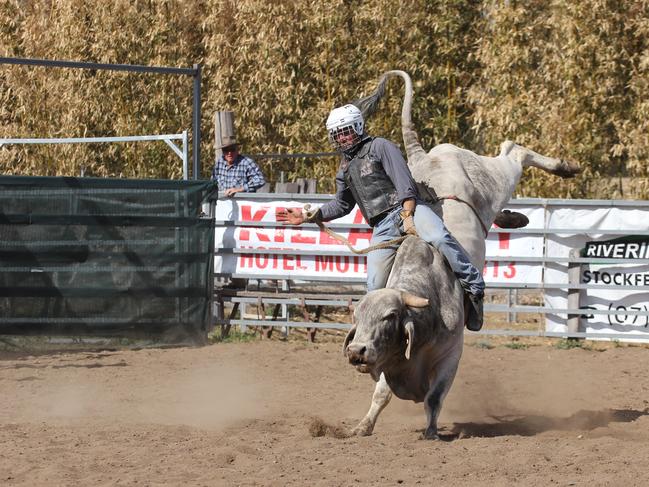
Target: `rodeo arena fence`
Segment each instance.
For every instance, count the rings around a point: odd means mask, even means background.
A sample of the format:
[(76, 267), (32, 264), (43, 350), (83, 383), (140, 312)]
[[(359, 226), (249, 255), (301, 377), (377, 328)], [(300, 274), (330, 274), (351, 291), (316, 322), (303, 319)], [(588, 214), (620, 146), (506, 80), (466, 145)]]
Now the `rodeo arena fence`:
[[(0, 289), (0, 344), (21, 348), (24, 337), (43, 337), (47, 345), (58, 343), (117, 343), (121, 345), (158, 344), (202, 344), (212, 326), (214, 223), (214, 205), (217, 194), (216, 183), (200, 180), (201, 65), (185, 68), (0, 57), (0, 65), (115, 71), (164, 76), (190, 77), (192, 81), (192, 168), (190, 180), (188, 133), (159, 135), (69, 138), (0, 138), (0, 149), (9, 145), (42, 144), (147, 142), (163, 141), (182, 160), (184, 181), (85, 178), (82, 167), (80, 177), (34, 177), (0, 176), (2, 207), (0, 213), (0, 265), (3, 271)], [(32, 342), (27, 348), (40, 347)]]
[[(530, 224), (520, 229), (491, 228), (486, 241), (486, 261), (483, 273), (487, 286), (485, 327), (479, 334), (599, 339), (646, 342), (649, 336), (649, 203), (636, 201), (537, 199), (512, 199), (506, 208), (525, 214)], [(233, 198), (221, 198), (216, 206), (215, 275), (217, 282), (215, 305), (216, 323), (226, 335), (232, 326), (257, 326), (268, 337), (277, 326), (285, 333), (292, 327), (305, 327), (312, 340), (318, 328), (347, 330), (351, 327), (351, 310), (364, 293), (366, 257), (354, 253), (313, 224), (291, 227), (277, 222), (276, 214), (284, 208), (301, 208), (307, 204), (316, 207), (329, 199), (331, 195), (262, 193), (240, 194)], [(368, 247), (371, 231), (356, 207), (349, 215), (329, 223), (329, 228), (347, 238), (357, 250)], [(343, 319), (320, 323), (323, 309), (338, 307), (347, 312), (335, 314)], [(528, 314), (541, 315), (536, 326), (519, 326), (515, 324)], [(507, 316), (506, 327), (489, 324), (497, 313)]]
[(115, 337), (161, 343), (203, 343), (212, 324), (214, 223), (213, 215), (203, 215), (203, 208), (216, 198), (216, 184), (210, 181), (185, 181), (3, 176), (0, 180), (0, 261), (2, 280), (0, 288), (0, 336)]
[[(119, 337), (165, 343), (203, 343), (216, 324), (226, 335), (232, 326), (256, 326), (268, 337), (277, 326), (286, 334), (292, 327), (306, 328), (311, 340), (321, 328), (347, 330), (351, 325), (351, 309), (365, 293), (366, 261), (313, 224), (286, 226), (277, 222), (276, 213), (285, 208), (317, 207), (332, 196), (303, 193), (250, 193), (217, 200), (217, 185), (211, 181), (182, 181), (0, 176), (2, 211), (0, 215), (0, 265), (3, 271), (0, 292), (0, 336)], [(491, 228), (487, 238), (484, 276), (487, 284), (486, 325), (480, 334), (585, 338), (649, 342), (649, 203), (632, 201), (512, 199), (507, 208), (527, 215), (529, 226), (519, 229)], [(371, 232), (357, 207), (348, 215), (327, 224), (359, 250), (368, 247)], [(277, 187), (298, 191), (312, 190), (313, 184), (282, 183)], [(335, 319), (322, 322), (323, 312), (332, 309)], [(542, 315), (532, 326), (523, 316)], [(507, 321), (493, 319), (503, 314)]]
[[(0, 57), (0, 64), (135, 72), (192, 77), (193, 83), (192, 122), (192, 169), (190, 178), (187, 134), (55, 139), (0, 139), (0, 146), (15, 144), (163, 141), (182, 159), (184, 181), (0, 176), (0, 265), (3, 271), (0, 289), (0, 342), (7, 342), (7, 336), (102, 337), (149, 340), (158, 343), (205, 343), (208, 332), (218, 325), (225, 336), (232, 326), (256, 326), (268, 337), (279, 326), (284, 334), (294, 327), (306, 328), (312, 341), (318, 328), (346, 330), (351, 327), (353, 305), (365, 294), (366, 261), (313, 224), (293, 227), (277, 223), (276, 213), (286, 207), (318, 206), (332, 196), (314, 194), (316, 181), (280, 182), (273, 193), (263, 192), (218, 199), (216, 183), (200, 180), (201, 66), (171, 68)], [(648, 342), (649, 330), (649, 202), (594, 200), (512, 199), (507, 208), (527, 215), (530, 224), (522, 229), (491, 228), (487, 238), (484, 276), (487, 284), (486, 325), (479, 334), (581, 338)], [(357, 208), (351, 214), (327, 224), (358, 249), (368, 248), (371, 231)], [(259, 155), (254, 158), (331, 157), (327, 154)], [(335, 320), (322, 321), (324, 310), (340, 308)], [(234, 133), (234, 124), (218, 115), (215, 120)], [(519, 318), (529, 314), (542, 316), (534, 325)], [(493, 316), (506, 315), (505, 328)]]

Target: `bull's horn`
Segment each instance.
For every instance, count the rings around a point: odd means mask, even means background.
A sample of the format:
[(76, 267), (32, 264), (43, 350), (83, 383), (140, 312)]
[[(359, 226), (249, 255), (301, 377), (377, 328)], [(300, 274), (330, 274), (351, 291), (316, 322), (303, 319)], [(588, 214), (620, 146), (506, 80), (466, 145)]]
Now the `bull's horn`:
[(346, 353), (347, 347), (350, 341), (354, 338), (356, 330), (356, 326), (354, 325), (349, 331), (346, 336), (344, 342), (342, 350), (343, 354), (343, 356), (346, 356)]
[(414, 339), (414, 324), (412, 320), (409, 320), (405, 325), (405, 329), (407, 337), (407, 347), (405, 352), (405, 356), (408, 361), (410, 358), (411, 350)]
[(402, 291), (401, 294), (403, 301), (407, 306), (419, 308), (428, 306), (429, 302), (427, 298), (416, 296), (405, 291)]

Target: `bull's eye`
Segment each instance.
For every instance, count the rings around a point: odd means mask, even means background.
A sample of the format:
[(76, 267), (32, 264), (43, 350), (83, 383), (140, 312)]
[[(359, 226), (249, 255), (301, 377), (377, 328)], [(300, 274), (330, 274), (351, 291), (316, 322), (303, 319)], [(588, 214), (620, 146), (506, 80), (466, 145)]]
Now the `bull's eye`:
[(397, 317), (397, 311), (395, 310), (391, 310), (393, 311), (390, 311), (383, 316), (383, 321), (392, 321), (396, 319)]

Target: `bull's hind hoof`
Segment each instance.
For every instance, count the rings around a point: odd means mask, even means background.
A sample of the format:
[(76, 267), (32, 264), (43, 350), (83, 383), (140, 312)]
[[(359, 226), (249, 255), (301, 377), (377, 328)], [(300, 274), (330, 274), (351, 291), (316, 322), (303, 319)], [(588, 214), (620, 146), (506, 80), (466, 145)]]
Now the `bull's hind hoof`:
[(520, 228), (525, 227), (529, 223), (529, 219), (524, 214), (517, 212), (504, 209), (495, 218), (495, 224), (502, 228)]
[(550, 171), (554, 174), (563, 178), (571, 178), (577, 175), (582, 172), (582, 168), (575, 164), (571, 162), (561, 159), (559, 167), (553, 171)]

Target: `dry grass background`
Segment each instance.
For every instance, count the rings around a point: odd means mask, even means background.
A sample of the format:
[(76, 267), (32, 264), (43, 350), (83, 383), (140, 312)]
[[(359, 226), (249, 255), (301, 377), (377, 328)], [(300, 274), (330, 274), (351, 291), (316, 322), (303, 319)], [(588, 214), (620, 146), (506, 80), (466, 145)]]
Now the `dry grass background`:
[[(413, 76), (416, 94), (413, 116), (425, 147), (447, 141), (490, 155), (505, 138), (517, 140), (535, 150), (579, 162), (586, 170), (577, 180), (565, 181), (531, 170), (519, 186), (519, 195), (547, 197), (646, 198), (649, 192), (646, 158), (649, 151), (649, 36), (649, 1), (585, 0), (581, 2), (546, 1), (408, 0), (265, 1), (261, 0), (116, 0), (112, 2), (86, 2), (79, 0), (0, 0), (0, 56), (190, 67), (195, 63), (203, 64), (202, 176), (207, 178), (213, 158), (212, 116), (216, 110), (235, 110), (244, 153), (284, 153), (329, 151), (322, 123), (331, 107), (371, 92), (382, 71), (402, 68)], [(191, 127), (191, 80), (187, 77), (115, 73), (1, 65), (0, 70), (0, 137), (68, 137), (176, 133)], [(137, 144), (7, 147), (0, 150), (0, 168), (4, 174), (47, 175), (78, 175), (82, 168), (91, 176), (179, 178), (183, 169), (164, 143)], [(306, 176), (320, 179), (320, 191), (332, 191), (336, 159), (262, 161), (269, 179), (276, 180), (281, 169), (292, 179)], [(401, 141), (398, 118), (402, 88), (394, 82), (381, 110), (370, 123), (372, 133)], [(630, 181), (623, 189), (621, 176)]]

